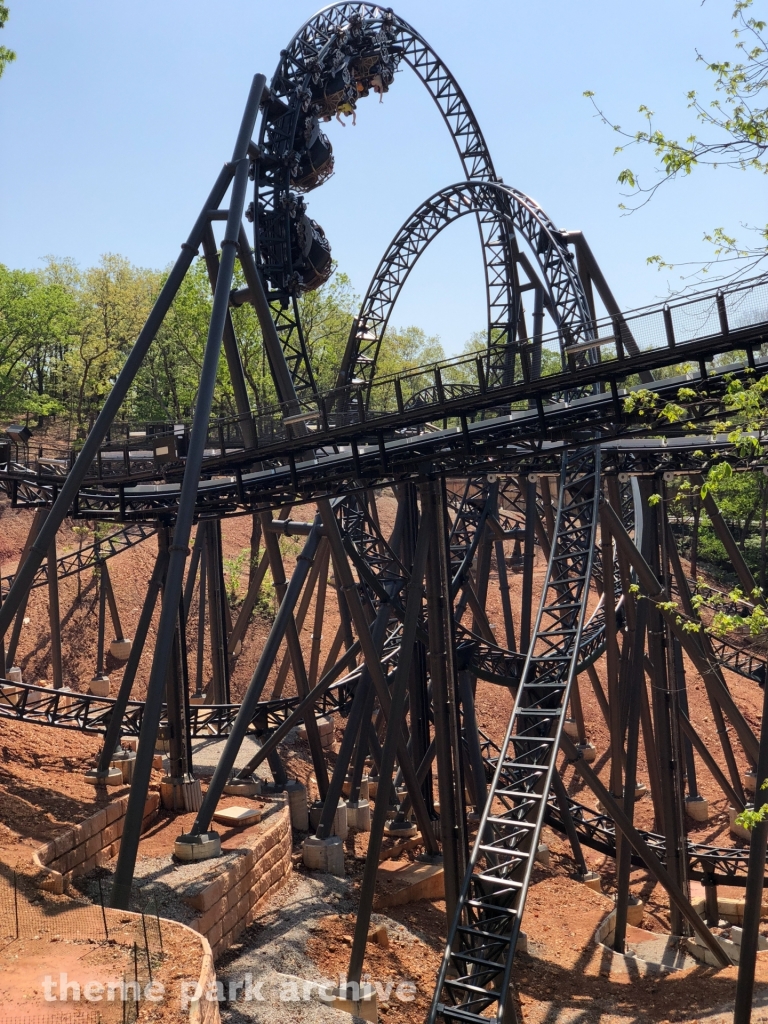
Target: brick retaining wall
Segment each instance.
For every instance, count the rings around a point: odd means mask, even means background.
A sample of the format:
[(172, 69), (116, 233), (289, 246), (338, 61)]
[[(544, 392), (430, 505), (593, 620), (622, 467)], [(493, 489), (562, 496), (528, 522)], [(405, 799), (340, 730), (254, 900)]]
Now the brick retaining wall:
[[(128, 799), (125, 795), (35, 851), (32, 860), (37, 885), (44, 890), (61, 895), (74, 874), (85, 874), (108, 863), (117, 853), (122, 832)], [(150, 792), (145, 805), (142, 832), (146, 830), (157, 816), (160, 800), (159, 793)]]
[(222, 954), (258, 916), (257, 904), (283, 885), (291, 873), (292, 834), (289, 809), (284, 805), (274, 813), (272, 822), (258, 837), (252, 847), (242, 852), (237, 861), (200, 892), (187, 898), (187, 903), (200, 913), (192, 923), (192, 927), (206, 937), (212, 947), (214, 959)]
[[(292, 832), (289, 808), (284, 805), (275, 809), (268, 824), (253, 840), (253, 845), (239, 851), (237, 859), (212, 882), (185, 902), (199, 913), (190, 926), (210, 943), (214, 960), (227, 950), (258, 916), (257, 904), (284, 884), (292, 870)], [(126, 794), (34, 852), (32, 860), (36, 883), (40, 888), (61, 895), (74, 874), (80, 875), (107, 864), (118, 851), (128, 799)], [(149, 792), (141, 832), (146, 829), (157, 816), (160, 800), (159, 793)], [(208, 1024), (207, 1001), (203, 1000), (198, 1024)]]

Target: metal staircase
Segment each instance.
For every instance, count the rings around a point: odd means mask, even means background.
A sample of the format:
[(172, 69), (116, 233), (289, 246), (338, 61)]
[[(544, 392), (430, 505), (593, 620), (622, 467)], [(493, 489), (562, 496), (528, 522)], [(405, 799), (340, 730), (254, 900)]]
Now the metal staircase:
[(440, 971), (428, 1021), (508, 1022), (515, 1019), (509, 996), (511, 968), (555, 763), (563, 717), (578, 660), (598, 517), (600, 456), (597, 447), (571, 451), (564, 459), (555, 535), (532, 640), (515, 704), (495, 769)]

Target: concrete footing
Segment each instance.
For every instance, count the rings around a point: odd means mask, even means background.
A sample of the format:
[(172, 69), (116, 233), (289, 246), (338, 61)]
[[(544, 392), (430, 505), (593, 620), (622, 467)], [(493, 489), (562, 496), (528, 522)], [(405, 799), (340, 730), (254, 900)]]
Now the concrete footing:
[[(330, 716), (320, 716), (315, 719), (322, 748), (328, 750), (333, 748), (335, 739), (335, 727), (333, 718)], [(307, 739), (307, 733), (306, 726), (303, 722), (297, 729), (298, 735), (300, 739)]]
[(132, 780), (136, 757), (134, 752), (123, 751), (123, 756), (113, 758), (110, 763), (110, 769), (118, 769), (121, 773), (123, 781), (128, 785)]
[(642, 900), (631, 897), (628, 903), (627, 910), (627, 924), (634, 927), (640, 927), (643, 921), (645, 904)]
[(197, 861), (214, 858), (221, 854), (221, 843), (219, 834), (214, 831), (197, 834), (183, 834), (176, 839), (174, 846), (174, 854), (179, 860), (188, 861)]
[(578, 740), (579, 738), (577, 721), (571, 718), (565, 718), (563, 724), (563, 730), (571, 739)]
[[(369, 787), (369, 779), (368, 775), (363, 775), (360, 785), (359, 800), (367, 800), (370, 798)], [(348, 775), (342, 786), (342, 792), (344, 796), (348, 798), (350, 796), (351, 788), (351, 777)]]
[(601, 877), (597, 872), (591, 871), (584, 873), (578, 873), (575, 877), (576, 880), (596, 892), (601, 892)]
[(122, 661), (126, 661), (131, 653), (132, 645), (132, 640), (129, 638), (113, 639), (110, 645), (109, 650), (110, 655), (117, 660)]
[(160, 783), (160, 797), (163, 808), (175, 811), (198, 811), (202, 803), (202, 793), (200, 781), (187, 776), (177, 777), (165, 776)]
[(388, 836), (395, 839), (408, 839), (414, 837), (418, 832), (418, 828), (413, 822), (407, 821), (398, 821), (394, 820), (385, 824), (384, 829), (384, 833)]
[[(331, 835), (340, 837), (343, 841), (347, 838), (348, 832), (347, 809), (345, 801), (339, 800), (338, 807), (331, 828)], [(324, 805), (323, 801), (315, 801), (311, 806), (309, 810), (309, 825), (312, 830), (316, 830), (320, 822), (322, 816)]]
[(329, 873), (340, 877), (344, 877), (344, 855), (343, 840), (338, 836), (331, 836), (322, 840), (314, 836), (308, 836), (303, 842), (303, 863), (309, 869)]
[(104, 771), (93, 769), (85, 773), (85, 782), (94, 786), (123, 786), (125, 780), (121, 768), (117, 767), (111, 767)]
[(248, 797), (261, 796), (263, 784), (262, 780), (255, 776), (248, 779), (242, 779), (234, 778), (224, 786), (223, 793), (226, 795)]
[(428, 859), (405, 862), (386, 860), (380, 863), (378, 871), (379, 886), (374, 903), (374, 910), (380, 911), (393, 906), (400, 906), (426, 899), (431, 900), (442, 899), (445, 894), (444, 872), (442, 858), (433, 860)]
[(581, 753), (583, 758), (586, 763), (593, 763), (596, 759), (596, 748), (592, 743), (588, 742), (582, 744), (577, 744), (577, 748)]
[(371, 984), (363, 984), (359, 986), (360, 992), (360, 998), (353, 999), (348, 997), (344, 990), (334, 993), (334, 998), (332, 1004), (333, 1008), (349, 1014), (354, 1018), (368, 1022), (378, 1022), (377, 995)]
[(20, 697), (24, 691), (19, 687), (15, 685), (0, 684), (0, 695), (2, 698), (2, 706), (17, 705)]
[(296, 779), (286, 783), (285, 789), (288, 799), (288, 804), (292, 827), (299, 831), (309, 831), (309, 817), (306, 787)]
[(346, 801), (348, 827), (363, 831), (369, 832), (371, 827), (371, 812), (369, 800), (360, 798), (357, 802)]
[(685, 808), (687, 815), (696, 821), (701, 822), (707, 821), (709, 817), (709, 803), (705, 798), (700, 795), (696, 797), (685, 797)]
[(22, 669), (18, 666), (14, 666), (7, 670), (6, 675), (7, 681), (20, 684), (23, 683)]
[(93, 695), (99, 697), (108, 697), (110, 693), (110, 677), (105, 674), (92, 677), (89, 683), (89, 692)]
[(756, 789), (756, 780), (757, 776), (755, 771), (749, 771), (744, 774), (743, 780), (744, 782), (744, 789), (751, 793), (755, 793)]
[[(373, 1024), (379, 1020), (378, 1014), (377, 993), (373, 985), (369, 981), (358, 984), (351, 983), (341, 988), (334, 987), (329, 981), (311, 982), (306, 977), (280, 973), (276, 973), (280, 983), (288, 991), (296, 992), (294, 999), (300, 998), (311, 1003), (347, 1013), (356, 1021), (364, 1021)], [(293, 1019), (293, 1014), (283, 1014), (282, 1019)], [(309, 1019), (309, 1015), (302, 1014), (302, 1019)], [(337, 1014), (332, 1014), (334, 1021)]]
[(271, 798), (275, 798), (286, 793), (285, 785), (280, 783), (264, 781), (262, 784), (262, 795)]
[(547, 844), (539, 843), (535, 857), (535, 861), (546, 867), (550, 866), (551, 857), (549, 848)]
[[(728, 811), (729, 813), (729, 823), (730, 831), (732, 834), (748, 841), (751, 839), (751, 834), (749, 830), (736, 822), (736, 818), (740, 812), (735, 808), (729, 805)], [(746, 806), (751, 807), (751, 805)]]

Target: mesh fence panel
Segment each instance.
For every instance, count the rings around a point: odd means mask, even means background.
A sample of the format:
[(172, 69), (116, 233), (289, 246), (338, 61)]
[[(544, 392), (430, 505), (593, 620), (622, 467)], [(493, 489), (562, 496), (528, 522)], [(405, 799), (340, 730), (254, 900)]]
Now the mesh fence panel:
[(0, 1006), (0, 1024), (134, 1024), (138, 1017), (143, 996), (163, 962), (162, 924), (154, 898), (142, 901), (140, 892), (135, 895), (130, 916), (106, 910), (104, 901), (105, 893), (99, 885), (99, 902), (52, 896), (39, 890), (28, 877), (6, 869), (0, 869), (0, 949), (7, 951), (14, 944), (30, 940), (77, 941), (121, 950), (118, 973), (111, 971), (110, 981), (115, 983), (115, 994), (98, 1002), (98, 1008), (72, 1008), (72, 1004), (64, 1002), (44, 1014), (4, 1015)]

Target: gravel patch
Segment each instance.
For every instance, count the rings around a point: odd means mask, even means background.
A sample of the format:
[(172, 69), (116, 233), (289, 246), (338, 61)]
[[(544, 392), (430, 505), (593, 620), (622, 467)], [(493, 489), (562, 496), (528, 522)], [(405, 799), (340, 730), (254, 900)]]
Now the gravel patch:
[[(308, 876), (296, 873), (282, 890), (264, 904), (260, 917), (217, 963), (217, 976), (227, 996), (236, 983), (251, 975), (254, 984), (260, 983), (259, 998), (246, 999), (244, 990), (220, 1007), (222, 1024), (285, 1024), (289, 1020), (293, 1023), (348, 1024), (354, 1017), (325, 1005), (317, 998), (302, 999), (302, 989), (292, 990), (290, 975), (312, 982), (322, 982), (324, 978), (306, 954), (306, 945), (312, 923), (331, 913), (349, 913), (356, 905), (348, 894), (348, 883), (331, 875)], [(298, 1000), (291, 998), (294, 994), (300, 995)]]
[[(321, 920), (329, 915), (354, 913), (357, 909), (357, 898), (350, 895), (349, 881), (326, 874), (309, 875), (296, 873), (281, 891), (263, 904), (259, 920), (249, 927), (240, 939), (216, 964), (217, 978), (223, 983), (225, 995), (234, 994), (220, 1006), (222, 1024), (311, 1024), (347, 1024), (358, 1019), (323, 1004), (316, 996), (306, 991), (303, 983), (339, 982), (339, 978), (323, 975), (306, 953), (307, 940), (322, 930)], [(417, 935), (402, 924), (382, 914), (372, 914), (372, 923), (387, 925), (392, 940), (410, 944), (417, 941)], [(245, 998), (243, 982), (249, 975), (254, 985), (260, 982), (259, 995), (263, 998), (256, 998), (252, 989), (250, 999)]]

